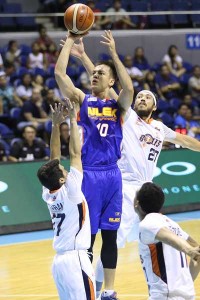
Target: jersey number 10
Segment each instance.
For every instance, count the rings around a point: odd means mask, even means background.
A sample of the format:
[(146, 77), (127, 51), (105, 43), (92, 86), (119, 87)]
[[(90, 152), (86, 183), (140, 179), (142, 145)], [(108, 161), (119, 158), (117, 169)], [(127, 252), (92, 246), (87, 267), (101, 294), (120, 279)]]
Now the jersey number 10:
[(97, 125), (98, 131), (99, 129), (100, 136), (105, 137), (107, 136), (108, 128), (109, 125), (105, 123), (100, 123)]

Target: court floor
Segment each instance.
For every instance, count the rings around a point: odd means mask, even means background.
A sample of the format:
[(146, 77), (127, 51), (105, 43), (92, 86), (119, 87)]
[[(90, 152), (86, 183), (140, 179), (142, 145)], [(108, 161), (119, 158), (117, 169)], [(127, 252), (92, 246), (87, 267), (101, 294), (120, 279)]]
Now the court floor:
[[(58, 299), (56, 290), (51, 273), (51, 265), (54, 254), (52, 247), (52, 230), (45, 231), (8, 235), (0, 237), (0, 299), (18, 300), (26, 300), (31, 299), (43, 300), (47, 299), (54, 300)], [(118, 264), (115, 285), (120, 300), (142, 300), (147, 299), (147, 289), (143, 273), (139, 261), (137, 247), (137, 242), (130, 241), (134, 238), (134, 232), (129, 235), (129, 241), (124, 249), (120, 249), (118, 259)], [(185, 231), (186, 231), (195, 239), (200, 243), (200, 211), (170, 215), (170, 217), (179, 223)], [(98, 233), (94, 251), (94, 266), (98, 256), (101, 243), (99, 234)], [(195, 280), (196, 299), (200, 299), (200, 276)]]

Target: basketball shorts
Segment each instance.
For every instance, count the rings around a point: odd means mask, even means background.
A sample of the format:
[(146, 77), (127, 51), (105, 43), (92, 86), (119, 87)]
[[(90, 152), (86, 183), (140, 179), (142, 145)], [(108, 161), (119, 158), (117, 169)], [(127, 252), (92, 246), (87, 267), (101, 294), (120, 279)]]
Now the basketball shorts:
[(117, 233), (117, 242), (118, 248), (122, 248), (126, 246), (125, 245), (127, 238), (129, 234), (133, 229), (134, 232), (134, 236), (133, 240), (137, 240), (138, 238), (138, 234), (139, 218), (134, 209), (134, 199), (136, 195), (136, 192), (142, 187), (138, 185), (134, 185), (133, 182), (125, 181), (123, 179), (122, 186), (123, 192), (122, 209), (122, 213), (120, 226)]
[(91, 233), (95, 235), (98, 231), (98, 229), (109, 230), (117, 230), (120, 224), (122, 207), (122, 182), (121, 173), (118, 167), (115, 164), (114, 166), (104, 167), (99, 167), (95, 169), (90, 167), (84, 168), (82, 187), (82, 190), (85, 196), (89, 208), (91, 227)]
[(185, 298), (178, 296), (174, 296), (170, 297), (168, 294), (166, 297), (158, 293), (158, 296), (151, 296), (147, 299), (150, 300), (162, 300), (160, 299), (166, 300), (164, 299), (169, 300), (195, 300), (195, 296), (187, 297), (183, 297)]
[(84, 250), (75, 250), (71, 251), (67, 251), (61, 254), (56, 254), (53, 261), (52, 270), (53, 277), (57, 288), (60, 300), (95, 300), (95, 280), (93, 268), (86, 251)]

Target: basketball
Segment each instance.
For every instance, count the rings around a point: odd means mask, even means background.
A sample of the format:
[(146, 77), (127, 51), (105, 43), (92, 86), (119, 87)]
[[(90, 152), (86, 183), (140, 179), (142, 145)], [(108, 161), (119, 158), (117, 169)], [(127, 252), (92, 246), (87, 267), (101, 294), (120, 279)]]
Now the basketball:
[(92, 10), (86, 5), (80, 3), (72, 5), (66, 9), (64, 16), (64, 23), (66, 28), (70, 31), (75, 34), (82, 34), (90, 30), (94, 22), (94, 14)]

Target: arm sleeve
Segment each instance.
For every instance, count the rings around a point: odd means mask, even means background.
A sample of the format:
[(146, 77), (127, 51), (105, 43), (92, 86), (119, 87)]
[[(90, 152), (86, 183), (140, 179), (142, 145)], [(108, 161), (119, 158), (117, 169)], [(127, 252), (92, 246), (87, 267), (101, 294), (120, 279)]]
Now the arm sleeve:
[(70, 171), (68, 174), (67, 180), (65, 184), (68, 192), (69, 200), (76, 203), (81, 203), (83, 200), (83, 196), (84, 198), (81, 188), (82, 184), (83, 174), (75, 168), (74, 167), (70, 167)]
[(170, 62), (170, 58), (169, 55), (165, 54), (167, 55), (164, 55), (162, 62)]
[(141, 243), (146, 244), (146, 245), (151, 244), (156, 242), (155, 237), (158, 232), (163, 227), (163, 222), (162, 222), (158, 219), (154, 218), (156, 217), (150, 217), (152, 218), (148, 218), (148, 220), (146, 220), (140, 223), (139, 228), (139, 238), (141, 242)]
[(165, 125), (163, 123), (162, 126), (163, 124), (164, 135), (164, 139), (175, 139), (176, 137), (176, 132), (171, 129)]

